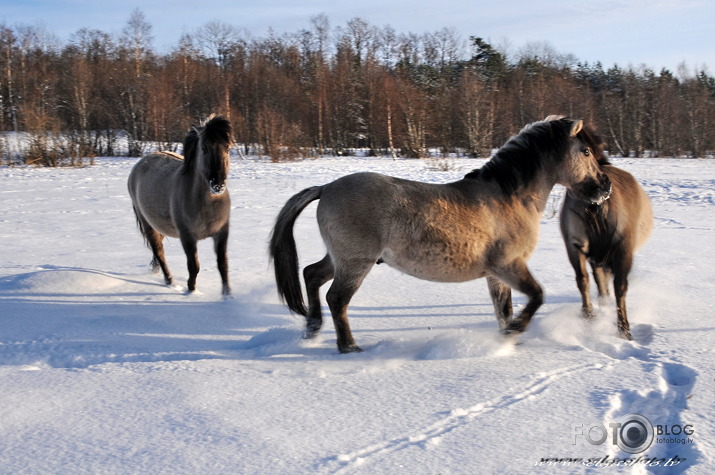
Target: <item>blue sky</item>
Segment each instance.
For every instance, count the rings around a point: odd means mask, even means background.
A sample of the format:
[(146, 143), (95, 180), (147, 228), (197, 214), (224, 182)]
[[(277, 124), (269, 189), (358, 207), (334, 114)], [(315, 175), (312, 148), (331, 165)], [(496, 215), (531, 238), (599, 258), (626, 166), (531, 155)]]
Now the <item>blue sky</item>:
[(134, 8), (139, 8), (152, 26), (155, 48), (162, 53), (176, 46), (181, 33), (190, 33), (210, 21), (217, 20), (244, 29), (253, 37), (265, 37), (271, 27), (276, 33), (293, 32), (309, 28), (311, 16), (326, 14), (332, 27), (343, 26), (350, 18), (359, 17), (376, 26), (390, 25), (399, 33), (421, 33), (453, 28), (461, 37), (480, 36), (514, 54), (528, 43), (546, 42), (559, 53), (571, 53), (579, 59), (591, 62), (601, 61), (606, 68), (614, 64), (638, 66), (644, 64), (656, 70), (665, 67), (675, 70), (684, 61), (690, 71), (704, 67), (715, 75), (715, 0), (490, 0), (445, 0), (437, 1), (407, 0), (354, 0), (349, 2), (336, 0), (212, 0), (208, 1), (128, 0), (106, 2), (99, 0), (0, 0), (0, 22), (8, 26), (25, 25), (41, 25), (64, 41), (81, 27), (88, 27), (119, 35)]

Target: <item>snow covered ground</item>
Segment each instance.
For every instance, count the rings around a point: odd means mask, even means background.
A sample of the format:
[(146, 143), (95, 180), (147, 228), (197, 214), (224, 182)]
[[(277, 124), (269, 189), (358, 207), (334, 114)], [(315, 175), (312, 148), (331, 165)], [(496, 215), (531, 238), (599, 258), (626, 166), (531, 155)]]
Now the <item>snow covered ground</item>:
[[(385, 266), (376, 266), (350, 306), (353, 332), (364, 353), (339, 355), (329, 318), (317, 342), (301, 340), (302, 320), (289, 314), (277, 299), (266, 250), (267, 238), (278, 210), (293, 193), (352, 172), (369, 170), (423, 181), (448, 182), (483, 164), (483, 160), (450, 160), (450, 171), (436, 171), (424, 161), (350, 158), (275, 164), (255, 160), (233, 161), (229, 186), (233, 203), (229, 256), (233, 298), (224, 301), (210, 241), (200, 242), (199, 292), (187, 296), (185, 259), (178, 240), (167, 241), (168, 262), (179, 285), (170, 288), (149, 271), (150, 255), (136, 229), (125, 185), (132, 159), (102, 158), (90, 169), (0, 168), (0, 473), (221, 474), (382, 473), (389, 474), (508, 473), (714, 473), (715, 458), (715, 323), (712, 300), (715, 284), (715, 161), (651, 159), (613, 161), (636, 175), (652, 199), (656, 218), (653, 236), (637, 256), (628, 301), (635, 342), (616, 338), (613, 302), (599, 308), (599, 319), (587, 324), (579, 318), (580, 300), (553, 213), (564, 190), (555, 189), (553, 207), (543, 216), (541, 242), (529, 264), (546, 291), (546, 302), (516, 346), (500, 338), (484, 280), (461, 284), (440, 284), (415, 280)], [(652, 444), (644, 452), (631, 454), (619, 449), (619, 421), (631, 414), (646, 416), (654, 430)], [(296, 236), (303, 266), (323, 256), (312, 204), (296, 224)]]

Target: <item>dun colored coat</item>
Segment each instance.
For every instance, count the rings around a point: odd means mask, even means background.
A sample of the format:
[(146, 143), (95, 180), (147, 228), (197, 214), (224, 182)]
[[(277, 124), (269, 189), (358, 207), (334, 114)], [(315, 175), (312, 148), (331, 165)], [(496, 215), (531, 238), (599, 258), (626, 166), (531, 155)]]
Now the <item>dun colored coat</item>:
[(197, 241), (207, 238), (213, 238), (224, 296), (230, 294), (228, 275), (227, 244), (229, 229), (230, 199), (226, 184), (228, 175), (231, 126), (228, 120), (220, 116), (211, 116), (203, 126), (192, 130), (187, 136), (184, 143), (184, 157), (168, 152), (151, 153), (145, 156), (134, 165), (128, 180), (128, 187), (139, 228), (153, 254), (152, 267), (156, 272), (160, 268), (167, 284), (171, 284), (173, 280), (165, 260), (162, 239), (166, 236), (180, 239), (187, 258), (187, 265), (189, 272), (188, 289), (191, 293), (196, 287), (196, 280), (200, 267), (197, 255)]
[(601, 172), (609, 178), (612, 184), (612, 192), (609, 199), (599, 204), (586, 202), (571, 192), (567, 193), (560, 215), (561, 229), (570, 262), (575, 271), (577, 285), (582, 297), (582, 315), (590, 319), (594, 315), (590, 297), (589, 278), (585, 261), (590, 262), (600, 298), (609, 296), (609, 281), (613, 275), (619, 335), (628, 340), (632, 338), (626, 310), (626, 295), (628, 287), (628, 276), (632, 266), (634, 253), (646, 242), (652, 230), (653, 216), (650, 202), (644, 190), (631, 174), (610, 164), (603, 152), (603, 141), (595, 135), (591, 140), (598, 145), (594, 147)]
[[(318, 288), (332, 279), (326, 298), (334, 321), (339, 352), (360, 351), (351, 334), (347, 316), (347, 305), (375, 263), (382, 262), (418, 278), (442, 282), (457, 282), (486, 277), (500, 327), (506, 332), (523, 332), (543, 300), (543, 291), (527, 267), (526, 261), (537, 245), (539, 221), (555, 183), (563, 184), (577, 196), (589, 202), (599, 202), (608, 196), (610, 185), (590, 152), (589, 134), (583, 132), (583, 121), (551, 117), (544, 121), (529, 125), (504, 145), (487, 164), (456, 182), (442, 185), (416, 182), (372, 173), (356, 173), (324, 185), (308, 188), (290, 198), (278, 215), (270, 243), (278, 291), (290, 309), (306, 317), (308, 338), (315, 336), (323, 324)], [(297, 217), (308, 204), (318, 198), (317, 221), (328, 252), (323, 259), (304, 268), (308, 299), (308, 310), (304, 304), (299, 277), (297, 252), (292, 230)], [(519, 316), (512, 319), (511, 287), (527, 295), (528, 303)]]

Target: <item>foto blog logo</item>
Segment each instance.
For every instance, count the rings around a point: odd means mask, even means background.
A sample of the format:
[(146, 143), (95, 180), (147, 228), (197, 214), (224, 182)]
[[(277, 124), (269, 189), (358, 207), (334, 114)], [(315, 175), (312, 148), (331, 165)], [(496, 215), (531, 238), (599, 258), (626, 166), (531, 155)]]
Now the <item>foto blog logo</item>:
[(575, 426), (574, 441), (575, 445), (579, 437), (583, 437), (592, 445), (601, 445), (605, 443), (610, 439), (611, 444), (617, 447), (623, 451), (630, 454), (637, 454), (645, 451), (650, 447), (654, 439), (655, 434), (653, 426), (647, 418), (639, 414), (628, 414), (621, 417), (614, 422), (608, 424), (608, 429), (602, 424), (597, 424), (584, 428), (583, 424)]

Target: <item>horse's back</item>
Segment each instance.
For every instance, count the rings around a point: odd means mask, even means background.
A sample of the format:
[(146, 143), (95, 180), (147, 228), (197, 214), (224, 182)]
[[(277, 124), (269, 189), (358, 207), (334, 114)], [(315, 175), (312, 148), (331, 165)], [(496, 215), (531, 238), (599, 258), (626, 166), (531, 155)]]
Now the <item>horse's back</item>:
[(182, 156), (172, 152), (154, 152), (145, 155), (137, 161), (132, 170), (132, 174), (138, 173), (147, 174), (160, 174), (164, 175), (175, 171), (182, 167), (184, 161)]
[(330, 225), (327, 221), (338, 221), (340, 229), (355, 228), (365, 232), (376, 227), (389, 226), (409, 215), (423, 214), (432, 202), (439, 201), (449, 201), (448, 195), (455, 194), (446, 185), (430, 184), (369, 172), (361, 172), (345, 176), (323, 186), (318, 207), (318, 218), (324, 226)]
[[(400, 193), (399, 187), (395, 178), (380, 174), (368, 172), (361, 172), (342, 177), (323, 186), (317, 212), (318, 222), (324, 239), (329, 246), (345, 246), (345, 252), (351, 248), (358, 252), (376, 253), (385, 237), (387, 222), (394, 211), (393, 209)], [(342, 239), (335, 239), (338, 235)]]
[(168, 176), (178, 171), (183, 165), (183, 157), (177, 154), (170, 152), (155, 152), (146, 155), (137, 161), (130, 173), (129, 183), (130, 187), (135, 187), (139, 185), (139, 181), (143, 181), (147, 180), (152, 182), (159, 181), (165, 181)]
[(503, 224), (497, 217), (499, 212), (479, 200), (468, 200), (463, 190), (454, 183), (442, 184), (430, 184), (373, 173), (359, 173), (349, 175), (323, 186), (317, 213), (321, 233), (331, 254), (347, 261), (360, 258), (377, 259), (406, 273), (422, 279), (445, 282), (467, 281), (483, 276), (489, 248)]

